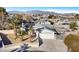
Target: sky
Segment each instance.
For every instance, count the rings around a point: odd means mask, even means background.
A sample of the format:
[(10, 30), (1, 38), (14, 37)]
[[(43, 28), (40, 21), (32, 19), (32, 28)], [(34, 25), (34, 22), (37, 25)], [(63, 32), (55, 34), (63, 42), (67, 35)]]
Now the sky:
[(22, 12), (34, 10), (47, 11), (51, 11), (61, 13), (79, 13), (79, 7), (5, 7), (7, 11), (22, 11)]

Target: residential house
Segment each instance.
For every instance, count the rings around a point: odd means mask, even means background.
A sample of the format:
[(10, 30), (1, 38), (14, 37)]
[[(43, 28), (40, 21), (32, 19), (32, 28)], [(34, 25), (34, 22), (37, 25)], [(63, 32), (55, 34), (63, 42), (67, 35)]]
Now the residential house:
[(55, 34), (54, 36), (55, 32), (52, 28), (49, 22), (45, 21), (46, 20), (42, 20), (36, 24), (35, 25), (34, 27), (33, 25), (33, 29), (34, 29), (36, 33), (36, 37), (38, 38), (39, 37), (42, 39), (55, 39)]
[(54, 24), (55, 27), (57, 27), (69, 29), (69, 23), (70, 23), (67, 19), (65, 20), (61, 21), (63, 20), (61, 20)]
[(42, 28), (40, 34), (39, 32), (39, 37), (43, 39), (55, 39), (55, 36), (54, 31), (46, 28), (43, 29)]

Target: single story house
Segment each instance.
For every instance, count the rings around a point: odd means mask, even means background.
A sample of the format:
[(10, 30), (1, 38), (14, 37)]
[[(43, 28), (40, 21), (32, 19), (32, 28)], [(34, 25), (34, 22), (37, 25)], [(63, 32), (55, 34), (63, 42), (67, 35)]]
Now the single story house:
[(46, 27), (46, 25), (39, 24), (35, 24), (37, 25), (33, 26), (33, 30), (34, 29), (36, 33), (36, 37), (38, 38), (39, 37), (42, 39), (55, 39), (55, 31), (51, 29)]

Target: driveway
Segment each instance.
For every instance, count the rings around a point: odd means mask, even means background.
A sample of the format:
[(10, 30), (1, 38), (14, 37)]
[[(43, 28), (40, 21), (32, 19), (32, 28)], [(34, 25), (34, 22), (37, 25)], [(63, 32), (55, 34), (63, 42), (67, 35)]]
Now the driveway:
[(50, 40), (44, 39), (43, 40), (43, 44), (39, 46), (41, 47), (35, 48), (29, 48), (29, 50), (36, 50), (40, 51), (53, 52), (67, 52), (67, 48), (63, 42), (62, 40), (56, 40), (48, 39)]
[[(43, 39), (42, 41), (40, 39), (41, 42), (39, 47), (32, 47), (27, 49), (27, 48), (25, 52), (29, 51), (29, 52), (32, 51), (32, 52), (67, 52), (67, 47), (65, 45), (62, 40)], [(8, 51), (14, 50), (14, 49), (19, 48), (21, 46), (21, 44), (18, 44), (18, 45), (16, 44), (15, 46), (11, 45), (10, 47), (7, 47), (6, 49), (4, 48), (3, 49), (0, 49), (0, 51), (6, 51), (7, 52)], [(11, 46), (12, 46), (12, 47)]]

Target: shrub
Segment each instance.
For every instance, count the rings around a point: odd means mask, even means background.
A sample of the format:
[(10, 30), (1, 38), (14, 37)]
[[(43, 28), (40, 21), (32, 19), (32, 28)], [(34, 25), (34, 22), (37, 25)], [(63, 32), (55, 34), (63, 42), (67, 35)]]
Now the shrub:
[(67, 36), (66, 37), (64, 41), (65, 45), (69, 48), (67, 49), (71, 49), (71, 51), (79, 51), (79, 36), (78, 35), (70, 34)]
[(74, 30), (78, 30), (77, 29), (78, 26), (76, 22), (71, 22), (69, 25), (70, 29)]

